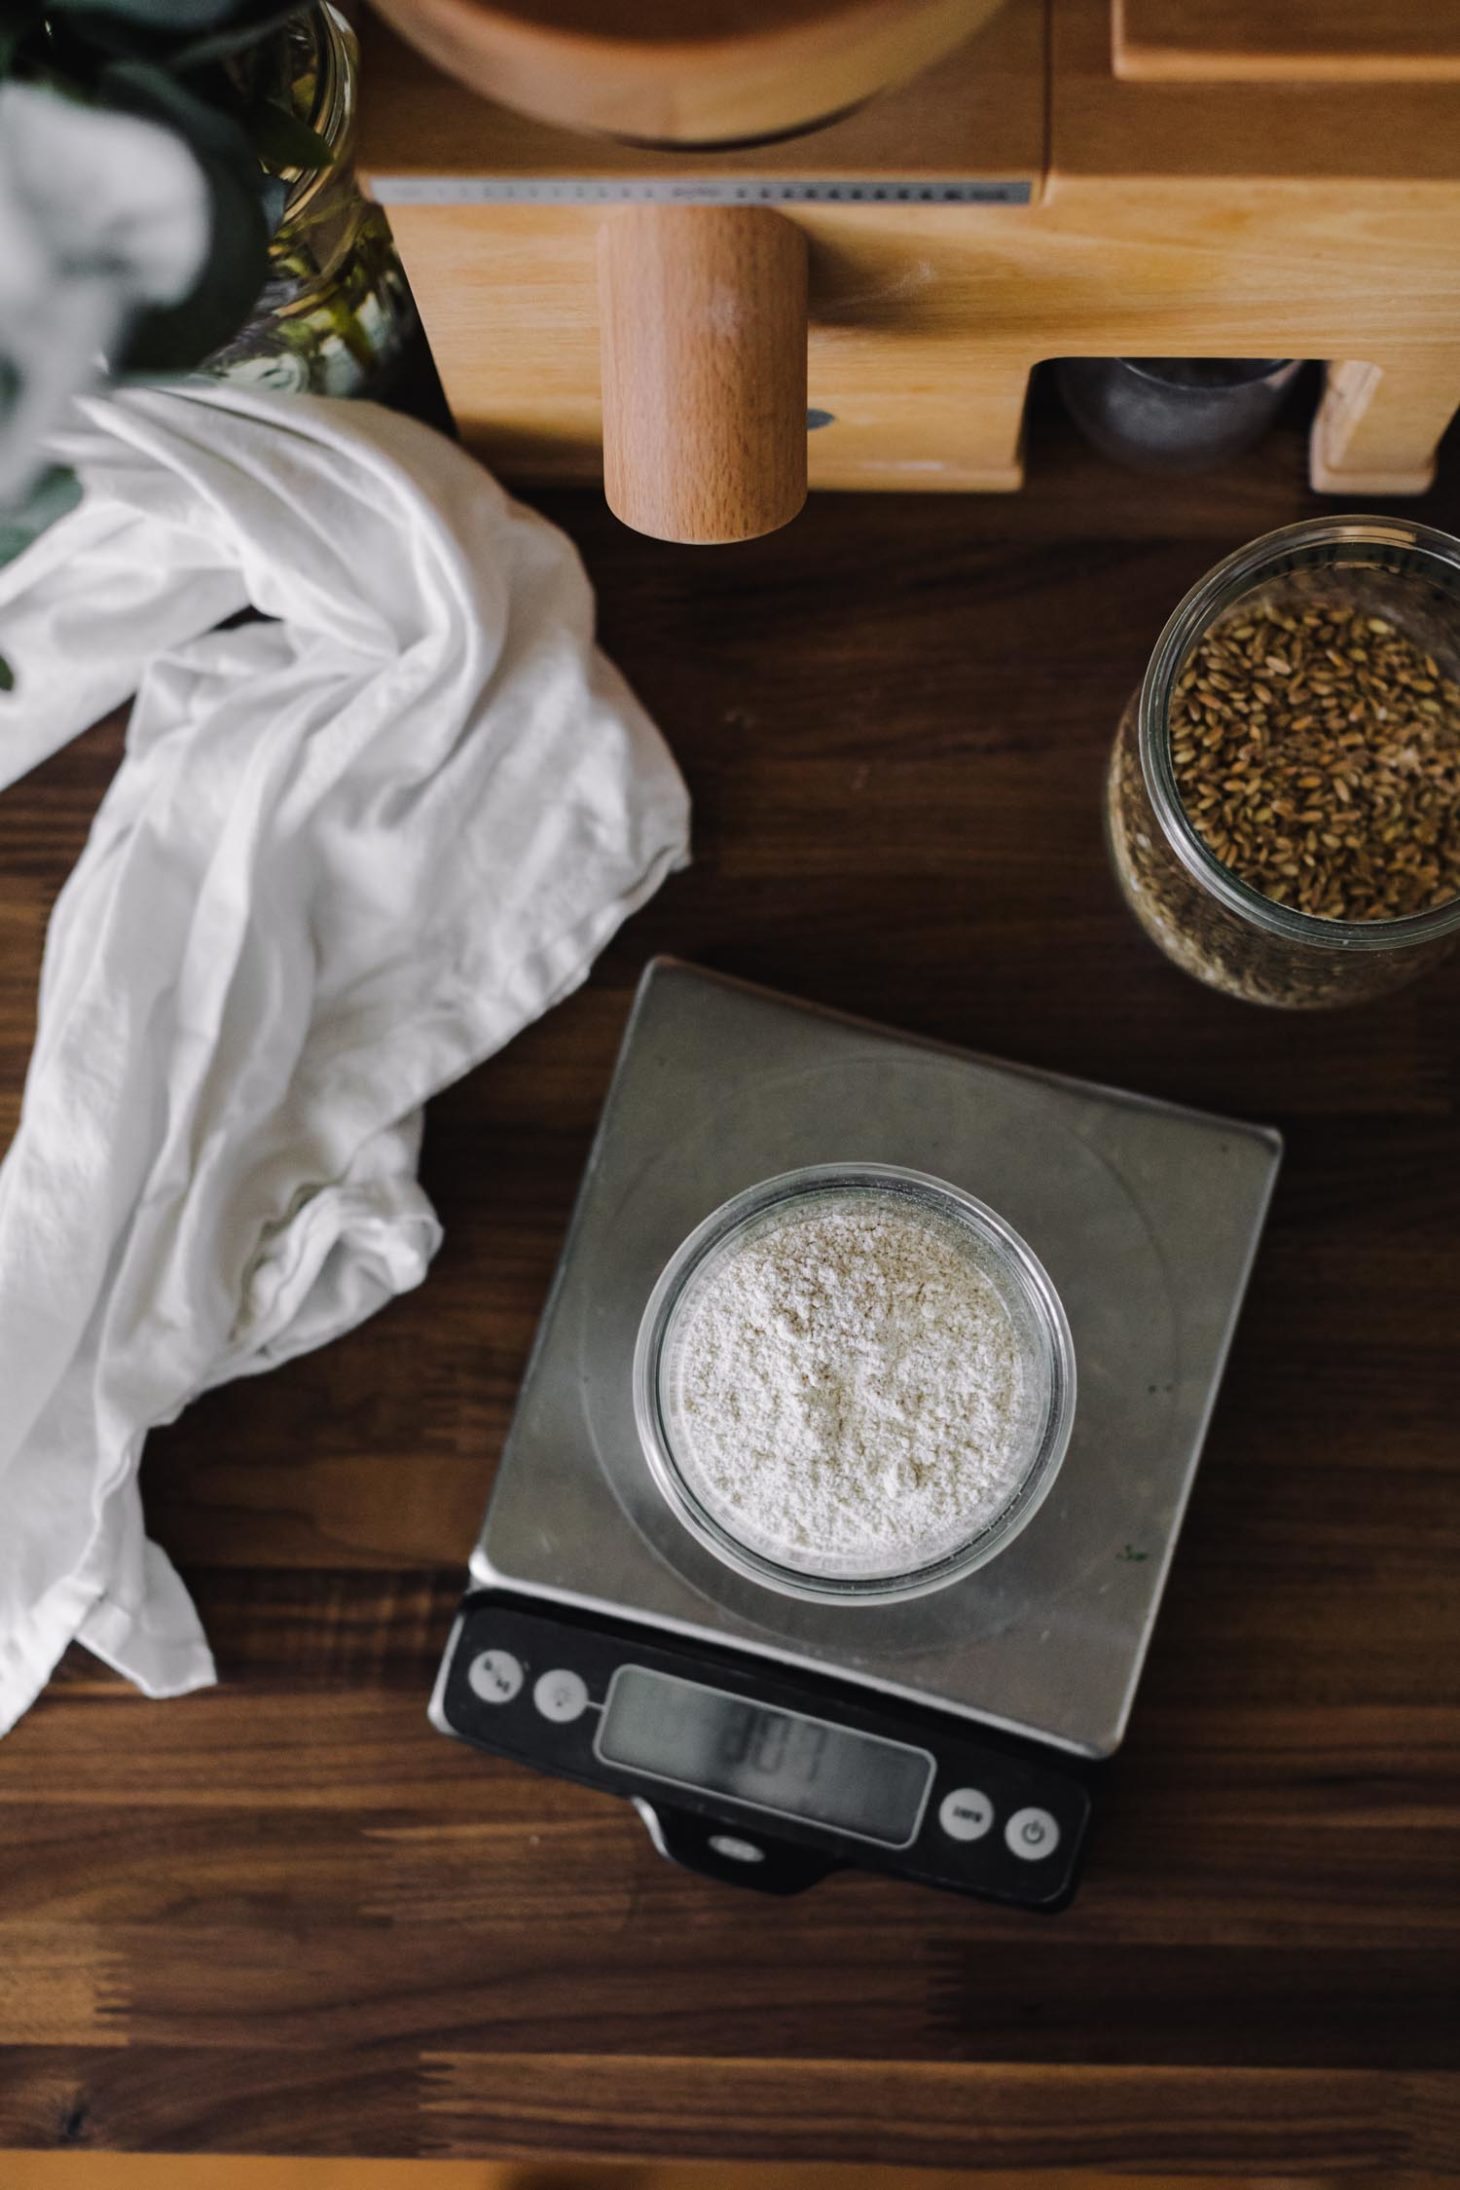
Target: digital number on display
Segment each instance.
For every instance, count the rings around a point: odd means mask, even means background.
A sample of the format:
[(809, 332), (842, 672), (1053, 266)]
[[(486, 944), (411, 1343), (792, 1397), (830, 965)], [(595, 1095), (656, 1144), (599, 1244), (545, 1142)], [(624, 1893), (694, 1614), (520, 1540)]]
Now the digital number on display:
[(788, 1712), (643, 1667), (625, 1666), (616, 1672), (596, 1745), (602, 1762), (892, 1846), (905, 1846), (915, 1839), (935, 1764), (929, 1752), (804, 1715)]

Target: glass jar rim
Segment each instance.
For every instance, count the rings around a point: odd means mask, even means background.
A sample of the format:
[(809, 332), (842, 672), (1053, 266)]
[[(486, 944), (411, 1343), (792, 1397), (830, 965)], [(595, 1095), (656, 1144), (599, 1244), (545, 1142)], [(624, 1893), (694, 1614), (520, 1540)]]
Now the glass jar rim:
[(1138, 738), (1141, 766), (1149, 801), (1169, 847), (1200, 886), (1238, 917), (1283, 941), (1330, 951), (1368, 952), (1409, 948), (1460, 930), (1460, 895), (1414, 914), (1376, 921), (1338, 921), (1280, 904), (1244, 882), (1211, 851), (1191, 822), (1176, 786), (1169, 731), (1171, 698), (1188, 656), (1205, 631), (1265, 579), (1318, 562), (1324, 550), (1354, 549), (1353, 556), (1335, 555), (1334, 562), (1361, 565), (1364, 548), (1385, 548), (1444, 569), (1460, 597), (1460, 538), (1405, 519), (1349, 514), (1298, 522), (1260, 536), (1218, 562), (1184, 596), (1170, 616), (1150, 656), (1138, 697)]
[[(1043, 1502), (1063, 1462), (1074, 1423), (1077, 1378), (1073, 1339), (1061, 1299), (1038, 1257), (1006, 1219), (968, 1192), (942, 1179), (898, 1165), (831, 1161), (802, 1167), (761, 1181), (718, 1206), (683, 1240), (662, 1270), (641, 1318), (633, 1370), (634, 1406), (642, 1451), (660, 1494), (690, 1533), (735, 1572), (784, 1594), (821, 1602), (883, 1604), (929, 1593), (978, 1569), (1014, 1540)], [(901, 1194), (967, 1225), (994, 1252), (1032, 1311), (1047, 1348), (1048, 1396), (1040, 1436), (1017, 1483), (993, 1517), (964, 1541), (921, 1565), (896, 1573), (846, 1574), (784, 1564), (736, 1536), (700, 1499), (681, 1467), (662, 1415), (659, 1368), (676, 1311), (711, 1254), (777, 1205), (840, 1191)]]

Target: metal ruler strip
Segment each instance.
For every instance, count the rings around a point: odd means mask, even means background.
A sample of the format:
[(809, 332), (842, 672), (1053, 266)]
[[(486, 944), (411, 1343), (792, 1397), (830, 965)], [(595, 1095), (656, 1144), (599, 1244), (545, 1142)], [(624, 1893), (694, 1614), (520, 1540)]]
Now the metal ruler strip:
[(1029, 204), (1031, 183), (1017, 179), (922, 180), (900, 179), (658, 178), (522, 177), (374, 174), (369, 179), (373, 195), (382, 205), (597, 204), (640, 201), (697, 205), (855, 203), (922, 204)]

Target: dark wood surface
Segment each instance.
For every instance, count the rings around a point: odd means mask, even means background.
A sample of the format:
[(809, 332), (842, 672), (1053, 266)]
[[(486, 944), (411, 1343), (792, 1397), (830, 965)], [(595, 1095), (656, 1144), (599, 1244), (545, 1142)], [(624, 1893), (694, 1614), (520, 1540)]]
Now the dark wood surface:
[[(148, 1447), (147, 1512), (202, 1605), (223, 1674), (215, 1692), (150, 1706), (80, 1653), (0, 1750), (0, 2144), (365, 2154), (589, 2152), (1372, 2173), (1460, 2167), (1455, 2013), (1460, 1717), (1455, 1479), (1460, 1457), (1457, 973), (1356, 1014), (1285, 1019), (1210, 995), (1163, 964), (1125, 916), (1106, 869), (1099, 827), (1101, 766), (1117, 715), (1169, 606), (1218, 553), (1307, 509), (1295, 435), (1216, 482), (1149, 484), (1100, 467), (1046, 427), (1020, 498), (816, 499), (792, 529), (743, 549), (684, 551), (627, 535), (588, 496), (553, 500), (600, 586), (603, 635), (675, 743), (696, 797), (696, 864), (626, 928), (582, 992), (432, 1107), (424, 1166), (448, 1239), (425, 1288), (327, 1351), (210, 1397)], [(471, 1755), (428, 1730), (423, 1706), (639, 969), (660, 949), (944, 1039), (1284, 1126), (1289, 1155), (1127, 1746), (1114, 1767), (1081, 1897), (1046, 1921), (851, 1875), (786, 1905), (711, 1888), (661, 1863), (626, 1806)], [(44, 920), (120, 747), (109, 724), (0, 800), (0, 1135), (19, 1103)], [(1460, 506), (1441, 492), (1417, 508), (1442, 522)]]

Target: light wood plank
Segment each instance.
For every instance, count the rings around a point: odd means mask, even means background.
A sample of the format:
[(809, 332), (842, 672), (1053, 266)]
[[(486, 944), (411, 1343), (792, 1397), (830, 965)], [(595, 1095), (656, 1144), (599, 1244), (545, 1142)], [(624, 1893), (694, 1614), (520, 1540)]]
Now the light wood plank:
[(1277, 8), (1262, 0), (1113, 0), (1113, 61), (1120, 76), (1145, 81), (1421, 82), (1460, 77), (1460, 4), (1455, 0), (1340, 0), (1288, 0)]

